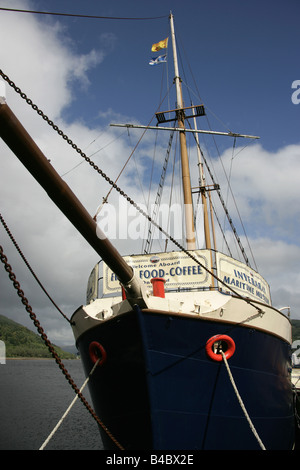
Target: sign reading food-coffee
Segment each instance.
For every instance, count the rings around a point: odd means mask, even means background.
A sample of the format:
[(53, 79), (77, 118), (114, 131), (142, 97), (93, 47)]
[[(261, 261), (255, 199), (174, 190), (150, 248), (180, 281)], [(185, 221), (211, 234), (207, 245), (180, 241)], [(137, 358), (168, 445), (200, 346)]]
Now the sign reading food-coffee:
[[(203, 267), (204, 265), (207, 269), (211, 270), (210, 256), (210, 252), (206, 250), (195, 250), (192, 255), (200, 262), (196, 262), (184, 252), (174, 252), (145, 255), (125, 256), (124, 260), (133, 268), (135, 275), (152, 289), (151, 278), (165, 278), (165, 289), (170, 290), (180, 288), (194, 288), (209, 287), (211, 282), (211, 276)], [(119, 281), (115, 274), (104, 264), (103, 271), (103, 294), (120, 292), (121, 289)]]

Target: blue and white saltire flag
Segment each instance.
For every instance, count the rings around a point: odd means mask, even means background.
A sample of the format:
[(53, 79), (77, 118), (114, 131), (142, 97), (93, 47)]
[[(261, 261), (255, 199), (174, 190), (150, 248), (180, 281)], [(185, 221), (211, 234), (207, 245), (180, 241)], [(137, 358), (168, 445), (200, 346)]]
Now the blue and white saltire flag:
[(156, 58), (152, 58), (149, 63), (149, 65), (157, 65), (161, 63), (167, 62), (167, 56), (165, 55), (161, 55), (163, 56), (160, 56)]

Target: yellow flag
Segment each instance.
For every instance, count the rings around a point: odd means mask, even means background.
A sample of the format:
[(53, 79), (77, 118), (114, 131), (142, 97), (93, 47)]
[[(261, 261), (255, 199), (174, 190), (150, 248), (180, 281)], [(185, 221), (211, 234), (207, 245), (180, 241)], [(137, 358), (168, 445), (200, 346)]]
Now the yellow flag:
[(151, 51), (154, 52), (156, 52), (164, 48), (167, 48), (168, 44), (168, 38), (165, 39), (157, 43), (152, 45)]

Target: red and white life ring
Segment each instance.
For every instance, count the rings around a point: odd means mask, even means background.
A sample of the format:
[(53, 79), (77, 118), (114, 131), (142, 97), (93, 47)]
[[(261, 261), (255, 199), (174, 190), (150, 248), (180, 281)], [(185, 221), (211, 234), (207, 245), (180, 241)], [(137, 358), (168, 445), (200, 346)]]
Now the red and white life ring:
[(107, 354), (103, 346), (99, 343), (95, 341), (94, 341), (90, 343), (89, 348), (89, 354), (92, 361), (95, 364), (99, 359), (100, 357), (100, 360), (98, 364), (100, 366), (104, 364), (107, 358)]
[(213, 347), (214, 343), (221, 341), (226, 343), (227, 348), (224, 354), (226, 358), (227, 359), (231, 358), (233, 355), (235, 351), (235, 344), (234, 340), (230, 337), (226, 335), (219, 335), (221, 334), (211, 337), (207, 342), (205, 348), (208, 357), (215, 361), (220, 362), (224, 359), (223, 358), (222, 354), (213, 352)]

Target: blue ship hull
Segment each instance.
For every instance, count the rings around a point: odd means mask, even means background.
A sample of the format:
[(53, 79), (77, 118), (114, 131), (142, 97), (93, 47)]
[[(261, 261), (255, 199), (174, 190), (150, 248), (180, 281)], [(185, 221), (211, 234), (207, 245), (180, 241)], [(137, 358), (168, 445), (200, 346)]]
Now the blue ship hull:
[[(216, 334), (227, 334), (234, 340), (236, 347), (235, 353), (228, 361), (234, 379), (245, 406), (260, 438), (267, 450), (289, 450), (293, 448), (295, 437), (293, 398), (290, 375), (290, 345), (281, 339), (262, 331), (240, 325), (150, 311), (137, 310), (113, 318), (85, 332), (78, 340), (78, 346), (86, 373), (90, 372), (93, 365), (89, 352), (89, 346), (92, 341), (98, 341), (104, 348), (107, 355), (105, 363), (97, 368), (89, 383), (91, 395), (96, 412), (109, 430), (125, 449), (174, 450), (178, 449), (199, 450), (254, 450), (260, 447), (241, 408), (223, 362), (216, 362), (208, 357), (205, 349), (206, 341)], [(100, 428), (105, 449), (116, 449), (115, 445), (104, 431)]]

